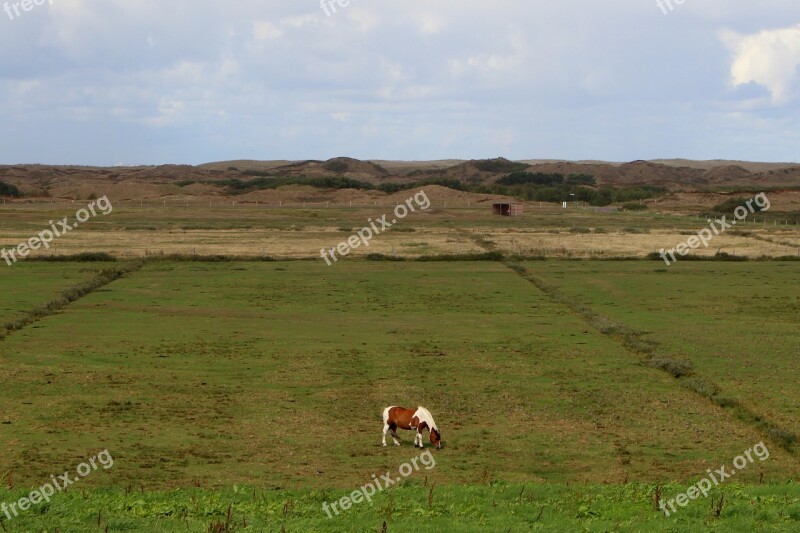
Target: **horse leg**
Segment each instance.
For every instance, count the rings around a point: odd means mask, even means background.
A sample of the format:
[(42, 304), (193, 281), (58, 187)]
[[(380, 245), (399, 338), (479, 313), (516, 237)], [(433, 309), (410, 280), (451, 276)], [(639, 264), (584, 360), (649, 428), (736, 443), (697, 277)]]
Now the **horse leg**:
[(395, 446), (400, 446), (401, 444), (398, 439), (399, 438), (396, 432), (396, 427), (398, 426), (390, 426), (392, 437), (394, 441)]
[(382, 444), (384, 447), (387, 446), (386, 437), (388, 430), (389, 432), (390, 427), (388, 423), (384, 423), (383, 433)]
[(423, 434), (421, 429), (418, 429), (417, 434), (415, 437), (415, 448), (417, 444), (417, 440), (419, 442), (419, 446), (421, 449), (424, 448), (423, 441)]

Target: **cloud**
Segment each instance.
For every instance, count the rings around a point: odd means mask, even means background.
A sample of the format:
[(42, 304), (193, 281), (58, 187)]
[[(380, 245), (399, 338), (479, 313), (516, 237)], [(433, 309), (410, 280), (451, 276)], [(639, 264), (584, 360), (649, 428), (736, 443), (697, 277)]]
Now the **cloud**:
[(722, 31), (719, 36), (733, 55), (730, 71), (732, 83), (737, 86), (755, 83), (765, 87), (769, 90), (773, 104), (784, 104), (797, 98), (800, 87), (800, 25), (782, 29), (764, 30), (754, 34), (743, 35), (730, 31)]
[(284, 35), (284, 31), (275, 25), (268, 21), (256, 21), (253, 25), (253, 36), (256, 41), (264, 41), (278, 39)]
[(800, 14), (796, 0), (696, 0), (666, 18), (653, 2), (564, 0), (556, 2), (457, 0), (357, 0), (327, 17), (318, 1), (246, 0), (225, 3), (218, 0), (58, 0), (15, 21), (0, 20), (0, 101), (0, 162), (110, 163), (202, 162), (209, 159), (323, 158), (334, 155), (402, 159), (497, 156), (627, 160), (667, 155), (775, 159), (794, 158), (798, 138), (787, 134), (786, 118), (800, 95), (797, 27), (778, 30)]
[(418, 15), (416, 22), (420, 33), (428, 35), (440, 33), (447, 25), (445, 18), (437, 14), (429, 12), (423, 12)]

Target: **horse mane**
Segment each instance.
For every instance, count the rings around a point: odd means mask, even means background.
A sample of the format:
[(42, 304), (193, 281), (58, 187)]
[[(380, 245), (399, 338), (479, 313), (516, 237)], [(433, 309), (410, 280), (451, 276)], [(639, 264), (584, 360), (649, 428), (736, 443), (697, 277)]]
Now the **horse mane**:
[(439, 433), (438, 429), (432, 415), (425, 407), (419, 406), (416, 410), (415, 415), (421, 422), (425, 422), (429, 428), (437, 433)]

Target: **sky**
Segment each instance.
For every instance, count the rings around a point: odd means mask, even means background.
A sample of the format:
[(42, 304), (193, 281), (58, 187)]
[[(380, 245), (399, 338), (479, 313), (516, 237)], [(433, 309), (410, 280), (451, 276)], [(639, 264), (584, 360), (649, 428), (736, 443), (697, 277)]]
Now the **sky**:
[(315, 0), (0, 0), (0, 164), (152, 165), (170, 163), (193, 164), (225, 160), (325, 159), (342, 156), (370, 159), (414, 160), (491, 158), (630, 161), (659, 158), (724, 159), (791, 162), (798, 158), (800, 135), (800, 3), (796, 0), (668, 0), (558, 0)]

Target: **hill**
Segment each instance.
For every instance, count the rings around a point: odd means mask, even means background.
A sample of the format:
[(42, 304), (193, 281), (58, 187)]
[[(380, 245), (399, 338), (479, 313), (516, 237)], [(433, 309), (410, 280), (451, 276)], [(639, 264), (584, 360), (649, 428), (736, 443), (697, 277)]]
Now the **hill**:
[[(121, 167), (97, 167), (26, 165), (0, 166), (0, 181), (16, 187), (28, 198), (86, 199), (94, 195), (126, 200), (179, 199), (210, 199), (238, 194), (295, 200), (307, 193), (298, 194), (298, 187), (313, 186), (315, 198), (341, 196), (335, 189), (353, 188), (363, 197), (384, 196), (383, 192), (370, 190), (381, 188), (387, 193), (419, 185), (437, 184), (452, 188), (487, 191), (499, 180), (514, 172), (591, 176), (599, 187), (660, 187), (672, 192), (699, 192), (756, 189), (792, 189), (800, 187), (800, 165), (777, 163), (756, 163), (721, 161), (695, 162), (684, 160), (637, 161), (625, 163), (612, 163), (593, 161), (576, 162), (545, 160), (512, 161), (504, 158), (465, 161), (447, 160), (426, 162), (364, 161), (347, 157), (339, 157), (328, 160), (282, 161), (230, 161), (210, 163), (197, 166), (173, 165)], [(486, 194), (474, 196), (474, 201), (486, 201)]]

